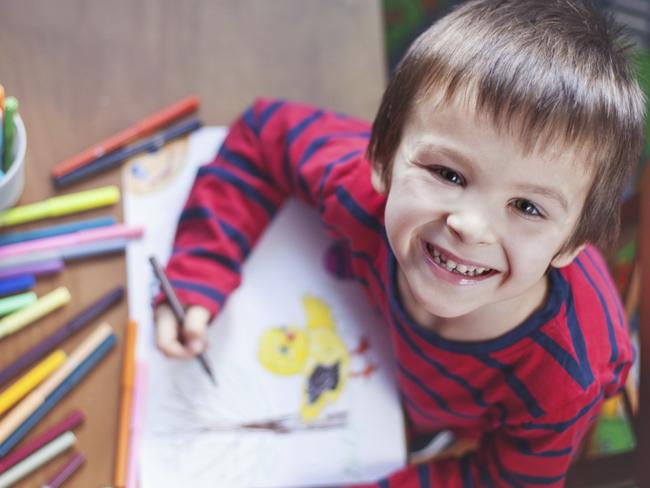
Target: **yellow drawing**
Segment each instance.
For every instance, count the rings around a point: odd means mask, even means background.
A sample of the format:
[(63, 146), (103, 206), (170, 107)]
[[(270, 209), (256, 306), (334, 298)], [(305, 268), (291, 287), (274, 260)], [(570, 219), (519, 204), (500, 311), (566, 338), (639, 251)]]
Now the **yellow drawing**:
[(302, 394), (301, 416), (306, 423), (315, 420), (325, 406), (336, 401), (345, 386), (349, 376), (369, 376), (376, 368), (370, 363), (361, 373), (350, 373), (350, 354), (365, 352), (369, 345), (364, 338), (358, 348), (350, 352), (337, 333), (330, 308), (318, 298), (311, 296), (305, 296), (303, 302), (307, 318), (306, 326), (302, 328), (291, 325), (271, 328), (262, 335), (258, 355), (260, 361), (264, 368), (273, 373), (285, 376), (300, 374), (305, 378)]

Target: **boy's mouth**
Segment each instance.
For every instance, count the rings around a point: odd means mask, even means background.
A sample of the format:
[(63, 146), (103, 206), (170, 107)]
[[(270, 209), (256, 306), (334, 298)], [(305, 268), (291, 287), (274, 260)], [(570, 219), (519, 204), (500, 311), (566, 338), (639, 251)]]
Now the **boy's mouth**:
[(455, 261), (450, 257), (446, 255), (430, 243), (426, 243), (426, 248), (434, 262), (449, 271), (462, 276), (472, 278), (481, 277), (485, 277), (496, 272), (494, 269), (484, 267), (471, 265), (467, 263), (459, 263)]

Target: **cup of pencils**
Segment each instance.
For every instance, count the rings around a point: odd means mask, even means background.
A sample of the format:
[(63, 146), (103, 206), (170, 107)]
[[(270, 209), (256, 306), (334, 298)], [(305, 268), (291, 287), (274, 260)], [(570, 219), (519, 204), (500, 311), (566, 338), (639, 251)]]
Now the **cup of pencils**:
[(0, 110), (2, 114), (2, 129), (0, 133), (0, 211), (15, 205), (22, 193), (24, 187), (25, 171), (24, 164), (26, 149), (26, 131), (22, 120), (17, 111), (19, 102), (13, 97), (8, 97), (4, 100), (4, 93), (0, 93)]

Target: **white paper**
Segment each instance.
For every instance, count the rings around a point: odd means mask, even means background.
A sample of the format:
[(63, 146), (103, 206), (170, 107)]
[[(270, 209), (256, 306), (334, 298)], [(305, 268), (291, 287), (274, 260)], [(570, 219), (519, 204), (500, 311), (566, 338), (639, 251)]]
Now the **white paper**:
[[(139, 324), (138, 356), (149, 363), (149, 385), (140, 458), (141, 488), (189, 487), (300, 487), (375, 481), (404, 465), (406, 456), (403, 419), (394, 381), (394, 369), (386, 327), (381, 317), (372, 309), (359, 284), (334, 277), (324, 267), (324, 256), (331, 244), (318, 219), (316, 211), (292, 199), (280, 210), (244, 265), (242, 284), (229, 298), (226, 305), (209, 331), (209, 348), (205, 356), (213, 368), (219, 384), (215, 389), (196, 361), (177, 361), (164, 358), (154, 347), (151, 301), (156, 285), (147, 258), (153, 253), (164, 263), (169, 256), (175, 225), (199, 165), (211, 160), (226, 133), (222, 128), (207, 128), (193, 134), (187, 146), (180, 143), (170, 148), (168, 157), (150, 156), (135, 161), (126, 169), (125, 222), (146, 227), (144, 240), (130, 245), (127, 254), (130, 314)], [(349, 357), (349, 372), (338, 384), (343, 384), (338, 397), (319, 411), (315, 419), (307, 422), (301, 418), (302, 389), (313, 371), (307, 368), (289, 376), (272, 373), (258, 359), (261, 337), (269, 328), (292, 324), (314, 343), (318, 341), (345, 347), (333, 347), (334, 353)], [(304, 297), (313, 297), (330, 310), (335, 328), (319, 335), (308, 330)], [(369, 346), (363, 353), (352, 352), (365, 340)]]

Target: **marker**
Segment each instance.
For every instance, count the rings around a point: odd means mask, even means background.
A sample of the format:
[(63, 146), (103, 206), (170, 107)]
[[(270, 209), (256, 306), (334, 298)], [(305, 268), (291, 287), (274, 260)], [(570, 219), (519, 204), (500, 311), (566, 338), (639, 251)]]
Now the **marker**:
[[(64, 365), (42, 384), (25, 398), (13, 409), (9, 412), (0, 425), (0, 458), (6, 456), (11, 450), (49, 411), (53, 409), (64, 396), (85, 377), (94, 366), (105, 356), (115, 343), (116, 338), (108, 324), (102, 324), (78, 347), (72, 352)], [(108, 327), (108, 336), (98, 343), (106, 333), (105, 327)]]
[(37, 203), (21, 206), (0, 212), (0, 227), (15, 225), (46, 218), (56, 217), (78, 212), (115, 204), (120, 198), (120, 192), (117, 186), (111, 185), (86, 191), (78, 192), (51, 198)]
[(75, 170), (58, 177), (53, 177), (54, 186), (61, 188), (90, 177), (117, 166), (127, 159), (140, 153), (145, 152), (154, 152), (158, 150), (165, 144), (172, 140), (199, 129), (203, 123), (198, 119), (192, 119), (188, 121), (180, 123), (156, 135), (151, 138), (127, 148), (117, 150), (93, 161)]
[(61, 286), (41, 297), (34, 303), (5, 317), (0, 320), (0, 339), (14, 333), (68, 303), (71, 297), (67, 287)]
[(32, 292), (27, 292), (19, 294), (13, 295), (4, 298), (0, 298), (0, 316), (9, 314), (13, 312), (17, 311), (27, 306), (32, 304), (37, 301), (37, 297), (36, 293)]
[(11, 452), (11, 454), (0, 461), (0, 473), (4, 472), (44, 446), (60, 435), (67, 431), (77, 427), (82, 424), (85, 419), (84, 413), (79, 410), (74, 410), (59, 422), (52, 426), (48, 430), (25, 443), (19, 448)]
[(65, 464), (42, 488), (60, 488), (63, 484), (85, 461), (84, 455), (76, 451)]
[[(150, 256), (149, 261), (153, 269), (154, 274), (159, 280), (163, 291), (179, 324), (179, 327), (182, 327), (185, 319), (185, 312), (182, 306), (160, 264), (154, 256)], [(197, 359), (208, 376), (214, 385), (216, 386), (217, 382), (203, 354), (198, 354)]]
[(51, 237), (0, 247), (0, 259), (12, 256), (20, 255), (42, 251), (59, 250), (82, 244), (98, 241), (120, 238), (140, 238), (143, 234), (143, 228), (139, 226), (131, 226), (124, 224), (117, 224), (112, 226), (93, 229), (84, 230), (63, 235)]
[(31, 289), (35, 286), (35, 276), (28, 274), (20, 275), (0, 280), (0, 296), (9, 295), (15, 293), (20, 292)]
[(27, 274), (40, 276), (45, 275), (54, 274), (62, 271), (64, 267), (64, 263), (62, 259), (54, 259), (54, 260), (23, 265), (18, 266), (6, 269), (0, 269), (0, 279), (7, 279)]
[(65, 340), (92, 322), (113, 305), (123, 298), (124, 292), (124, 287), (117, 287), (102, 296), (63, 325), (13, 362), (0, 372), (0, 385), (4, 384), (44, 356), (59, 345)]
[(181, 117), (197, 110), (199, 103), (197, 96), (190, 96), (160, 111), (155, 113), (115, 135), (94, 146), (88, 148), (77, 155), (59, 163), (53, 168), (52, 173), (53, 177), (59, 177), (85, 165), (91, 161), (105, 155), (155, 131)]
[(120, 409), (115, 459), (114, 480), (114, 488), (125, 487), (127, 476), (127, 469), (129, 453), (130, 424), (132, 416), (133, 396), (133, 392), (135, 376), (135, 351), (137, 331), (137, 326), (135, 322), (131, 320), (127, 325), (124, 343), (122, 376)]
[(4, 88), (0, 83), (0, 177), (4, 175), (2, 168), (3, 166), (2, 161), (4, 153), (3, 148), (4, 135), (3, 137), (4, 130), (4, 126), (3, 121), (4, 121), (5, 101), (5, 92)]
[(3, 140), (4, 138), (3, 147), (3, 171), (7, 173), (13, 161), (14, 129), (14, 119), (18, 106), (18, 101), (13, 97), (11, 96), (6, 98), (3, 114)]
[(76, 441), (76, 437), (73, 432), (67, 431), (33, 454), (22, 461), (0, 476), (0, 488), (8, 488), (15, 484), (15, 483), (55, 457), (73, 446)]
[(92, 219), (84, 219), (68, 223), (40, 228), (32, 230), (19, 232), (13, 232), (0, 235), (0, 246), (5, 246), (39, 239), (48, 238), (84, 230), (110, 226), (116, 224), (116, 218), (112, 216), (106, 216)]
[(67, 358), (66, 354), (61, 348), (51, 354), (33, 368), (17, 381), (0, 394), (0, 414), (4, 413), (24, 397), (41, 383), (64, 363)]
[(59, 259), (65, 262), (123, 252), (128, 244), (128, 240), (124, 238), (118, 238), (102, 241), (90, 242), (69, 247), (61, 250), (36, 252), (32, 254), (23, 254), (6, 258), (0, 258), (0, 272), (20, 266), (29, 266), (54, 260)]

